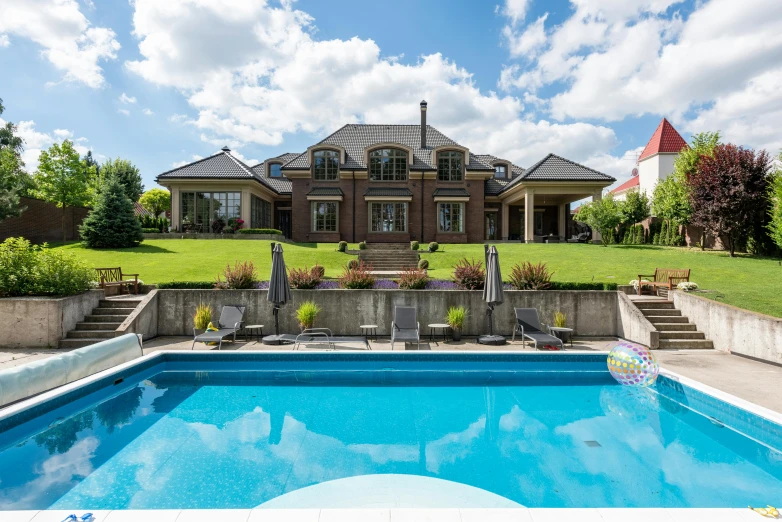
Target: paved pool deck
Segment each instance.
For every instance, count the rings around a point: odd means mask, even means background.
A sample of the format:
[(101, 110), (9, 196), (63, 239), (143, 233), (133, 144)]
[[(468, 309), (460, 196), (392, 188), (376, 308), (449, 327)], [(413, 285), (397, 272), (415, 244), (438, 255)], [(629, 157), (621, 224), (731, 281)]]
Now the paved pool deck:
[[(662, 367), (717, 389), (777, 412), (782, 414), (782, 367), (714, 350), (656, 350), (655, 354)], [(420, 350), (446, 351), (533, 351), (529, 343), (525, 346), (519, 341), (501, 346), (488, 346), (476, 344), (474, 337), (455, 343), (451, 341), (443, 342), (440, 336), (431, 343), (427, 335), (420, 346)], [(0, 348), (0, 369), (14, 366), (61, 353), (60, 349), (18, 349)], [(192, 338), (184, 337), (159, 337), (144, 343), (144, 354), (162, 350), (191, 350)], [(576, 338), (571, 346), (566, 344), (566, 350), (599, 351), (604, 349), (612, 338)], [(223, 344), (222, 350), (292, 350), (291, 346), (267, 346), (253, 339)], [(390, 339), (381, 337), (378, 341), (369, 340), (372, 351), (391, 351)], [(212, 350), (216, 348), (196, 342), (195, 350)], [(338, 346), (338, 349), (362, 349), (359, 344)], [(405, 345), (397, 344), (394, 351), (401, 351)], [(323, 348), (303, 348), (299, 350), (323, 350)], [(407, 344), (406, 349), (416, 349), (413, 345)]]

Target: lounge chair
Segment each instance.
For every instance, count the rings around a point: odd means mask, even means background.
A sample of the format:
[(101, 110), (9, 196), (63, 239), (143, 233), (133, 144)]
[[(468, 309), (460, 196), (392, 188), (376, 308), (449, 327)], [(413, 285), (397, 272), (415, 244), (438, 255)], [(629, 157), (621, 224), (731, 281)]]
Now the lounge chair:
[(414, 342), (417, 344), (417, 349), (420, 349), (420, 325), (416, 319), (417, 312), (415, 307), (400, 306), (396, 306), (394, 313), (394, 321), (392, 322), (391, 337), (392, 351), (395, 342), (411, 343)]
[(521, 334), (523, 345), (525, 347), (527, 339), (531, 340), (534, 344), (535, 349), (538, 349), (538, 344), (547, 345), (559, 345), (560, 349), (564, 349), (564, 345), (560, 339), (543, 331), (539, 318), (537, 310), (533, 308), (514, 308), (516, 319), (516, 324), (511, 341), (515, 341), (515, 336), (517, 332)]
[[(367, 349), (371, 349), (366, 337), (352, 336), (334, 336), (331, 330), (327, 328), (312, 328), (303, 330), (301, 334), (297, 335), (293, 340), (294, 346), (294, 350), (298, 349), (300, 345), (317, 344), (327, 344), (328, 348), (335, 349), (337, 344), (361, 343)], [(288, 340), (294, 336), (284, 335), (282, 340)]]
[(241, 305), (224, 305), (221, 311), (220, 318), (217, 324), (218, 330), (214, 331), (207, 331), (197, 336), (195, 327), (194, 330), (194, 340), (190, 350), (194, 349), (195, 342), (201, 342), (205, 343), (214, 342), (218, 342), (218, 351), (221, 347), (222, 341), (227, 337), (232, 336), (232, 342), (236, 342), (236, 334), (242, 327), (246, 307)]

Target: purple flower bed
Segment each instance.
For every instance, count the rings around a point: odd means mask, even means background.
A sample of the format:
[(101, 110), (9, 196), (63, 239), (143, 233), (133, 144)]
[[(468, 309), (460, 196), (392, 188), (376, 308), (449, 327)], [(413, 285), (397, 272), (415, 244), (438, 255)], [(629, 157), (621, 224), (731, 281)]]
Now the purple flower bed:
[(321, 281), (315, 288), (316, 290), (333, 289), (339, 289), (340, 285), (338, 281), (332, 281), (326, 280), (328, 281)]
[(255, 289), (262, 290), (268, 290), (269, 288), (269, 281), (261, 281), (255, 284)]
[(457, 290), (459, 289), (458, 285), (454, 282), (449, 280), (434, 279), (430, 280), (425, 289), (428, 290)]
[(392, 280), (384, 279), (377, 279), (374, 284), (373, 289), (399, 289), (398, 283)]
[[(459, 290), (458, 284), (450, 280), (436, 279), (432, 279), (427, 284), (425, 290)], [(396, 281), (388, 279), (377, 279), (372, 289), (383, 290), (396, 290), (400, 288)], [(323, 280), (313, 289), (317, 290), (340, 289), (341, 287), (339, 282), (335, 280)], [(262, 290), (268, 290), (269, 286), (269, 281), (261, 281), (255, 284), (255, 289)], [(505, 289), (513, 289), (506, 282)]]

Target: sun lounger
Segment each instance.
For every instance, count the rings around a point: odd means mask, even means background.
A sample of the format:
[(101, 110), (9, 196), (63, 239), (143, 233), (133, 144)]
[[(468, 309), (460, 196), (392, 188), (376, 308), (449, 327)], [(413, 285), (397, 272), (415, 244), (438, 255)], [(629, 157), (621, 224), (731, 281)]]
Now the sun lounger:
[(411, 343), (415, 342), (419, 350), (420, 348), (420, 325), (417, 321), (417, 311), (415, 307), (399, 306), (395, 306), (394, 319), (392, 323), (392, 332), (391, 337), (392, 351), (395, 342)]
[(224, 339), (232, 336), (232, 342), (236, 342), (236, 334), (242, 327), (246, 307), (241, 305), (227, 305), (222, 307), (220, 318), (217, 325), (218, 330), (214, 331), (206, 331), (199, 335), (196, 334), (196, 330), (194, 327), (194, 340), (190, 350), (194, 349), (195, 342), (211, 343), (209, 342), (217, 342), (219, 350)]
[(549, 345), (558, 346), (564, 350), (563, 342), (558, 338), (543, 331), (538, 314), (537, 310), (533, 308), (514, 308), (516, 319), (516, 324), (511, 341), (515, 341), (515, 336), (517, 332), (521, 334), (523, 345), (525, 345), (527, 339), (531, 340), (534, 344), (535, 349), (538, 349), (538, 344), (545, 346)]
[(300, 345), (319, 344), (326, 344), (329, 349), (336, 349), (337, 344), (353, 344), (358, 343), (363, 344), (366, 349), (371, 349), (366, 337), (350, 336), (334, 336), (329, 328), (312, 328), (306, 329), (300, 334), (295, 336), (291, 335), (286, 335), (280, 336), (284, 342), (293, 339), (294, 350), (298, 349)]

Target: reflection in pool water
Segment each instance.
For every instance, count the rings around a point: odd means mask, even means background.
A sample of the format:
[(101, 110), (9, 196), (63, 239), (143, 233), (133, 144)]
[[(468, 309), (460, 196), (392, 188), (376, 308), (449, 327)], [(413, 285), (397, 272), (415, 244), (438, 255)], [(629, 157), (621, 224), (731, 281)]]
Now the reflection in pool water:
[[(72, 509), (251, 508), (309, 486), (362, 475), (417, 475), (472, 486), (469, 502), (485, 506), (500, 498), (529, 507), (742, 507), (782, 495), (782, 461), (770, 458), (778, 453), (649, 390), (609, 385), (559, 386), (280, 386), (247, 384), (201, 385), (153, 378), (92, 408), (76, 414), (23, 441), (15, 441), (0, 451), (0, 509)], [(424, 501), (397, 493), (392, 485), (377, 491), (389, 504), (413, 507)]]

